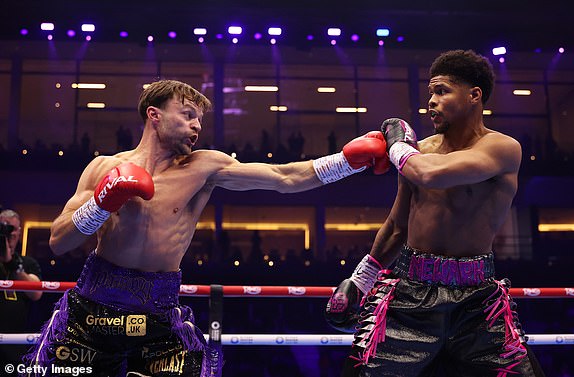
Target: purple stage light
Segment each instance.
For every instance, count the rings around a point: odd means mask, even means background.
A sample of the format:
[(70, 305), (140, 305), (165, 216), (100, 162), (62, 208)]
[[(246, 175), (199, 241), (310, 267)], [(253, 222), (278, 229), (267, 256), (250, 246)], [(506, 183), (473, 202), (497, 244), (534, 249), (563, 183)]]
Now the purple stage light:
[(332, 39), (330, 43), (332, 44), (330, 45), (334, 45), (333, 46), (337, 44), (337, 41), (334, 39)]
[(218, 39), (222, 39), (223, 37), (223, 35), (219, 33), (217, 34), (216, 35), (217, 40)]
[(499, 61), (501, 64), (505, 62), (505, 58), (504, 57), (500, 57), (499, 60)]
[(258, 32), (254, 34), (254, 39), (256, 40), (260, 40), (262, 38), (262, 34)]
[(203, 37), (199, 37), (198, 40), (199, 43), (203, 43), (204, 42), (204, 38)]
[(276, 39), (275, 38), (271, 38), (270, 41), (271, 44), (274, 45), (276, 44)]
[(85, 40), (89, 42), (90, 40), (91, 42), (92, 37), (89, 35), (85, 37)]
[(562, 54), (566, 51), (565, 50), (563, 47), (560, 47), (558, 50), (559, 53)]
[(147, 37), (147, 41), (149, 42), (153, 42), (154, 38), (154, 37), (150, 35), (150, 36)]
[(383, 40), (379, 40), (378, 43), (379, 46), (383, 46), (384, 45), (384, 41)]
[(359, 36), (357, 34), (353, 34), (351, 37), (351, 39), (353, 42), (357, 42), (359, 40)]
[(20, 34), (23, 35), (28, 35), (29, 32), (28, 29), (23, 28), (23, 29), (20, 30)]
[(170, 31), (169, 33), (168, 31), (168, 37), (172, 39), (175, 39), (177, 35), (178, 34), (174, 31)]
[(70, 37), (74, 37), (76, 34), (77, 33), (73, 30), (71, 29), (67, 31), (67, 35)]
[(120, 31), (119, 36), (122, 38), (127, 38), (128, 36), (128, 32), (126, 31)]
[(51, 41), (52, 39), (53, 41), (53, 35), (51, 34), (50, 33), (47, 37), (47, 39)]
[(404, 37), (402, 36), (398, 36), (397, 39), (398, 42), (403, 42), (404, 41)]
[(307, 39), (308, 41), (312, 41), (314, 38), (314, 36), (312, 35), (307, 35)]

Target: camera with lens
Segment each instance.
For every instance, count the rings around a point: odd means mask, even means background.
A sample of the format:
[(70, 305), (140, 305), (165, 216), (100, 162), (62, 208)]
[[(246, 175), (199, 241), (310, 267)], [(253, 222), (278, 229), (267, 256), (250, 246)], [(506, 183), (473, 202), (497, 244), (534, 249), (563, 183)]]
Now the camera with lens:
[(7, 239), (15, 228), (15, 227), (5, 222), (0, 222), (0, 256), (2, 257), (6, 257), (7, 251)]
[(15, 228), (15, 227), (5, 222), (0, 222), (0, 236), (4, 236), (4, 237), (8, 236), (12, 233)]

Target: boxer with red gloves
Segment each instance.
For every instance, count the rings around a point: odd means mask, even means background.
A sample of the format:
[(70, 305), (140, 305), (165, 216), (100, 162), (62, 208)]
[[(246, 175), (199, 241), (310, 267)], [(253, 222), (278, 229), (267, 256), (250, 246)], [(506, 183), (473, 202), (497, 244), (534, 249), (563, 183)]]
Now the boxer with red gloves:
[[(210, 109), (211, 103), (205, 96), (187, 84), (173, 80), (162, 80), (146, 86), (140, 97), (138, 109), (144, 123), (143, 134), (135, 149), (93, 159), (83, 171), (74, 194), (51, 226), (50, 246), (55, 254), (63, 254), (80, 246), (91, 235), (97, 232), (97, 246), (87, 259), (76, 286), (64, 294), (33, 350), (25, 358), (26, 364), (44, 367), (83, 368), (86, 374), (97, 376), (154, 375), (171, 376), (216, 377), (221, 375), (222, 357), (220, 345), (210, 337), (210, 344), (195, 324), (192, 310), (178, 301), (181, 280), (181, 261), (188, 250), (201, 214), (215, 187), (231, 190), (272, 190), (284, 193), (295, 193), (319, 187), (371, 167), (375, 174), (382, 174), (390, 168), (386, 143), (380, 131), (371, 132), (346, 144), (340, 153), (310, 161), (299, 161), (285, 164), (243, 163), (222, 152), (205, 149), (193, 150), (201, 131), (203, 113)], [(55, 352), (63, 347), (80, 348), (90, 362), (70, 358), (62, 359)], [(130, 331), (137, 330), (128, 334), (128, 327), (115, 326), (112, 332), (106, 324), (122, 318), (131, 319)]]

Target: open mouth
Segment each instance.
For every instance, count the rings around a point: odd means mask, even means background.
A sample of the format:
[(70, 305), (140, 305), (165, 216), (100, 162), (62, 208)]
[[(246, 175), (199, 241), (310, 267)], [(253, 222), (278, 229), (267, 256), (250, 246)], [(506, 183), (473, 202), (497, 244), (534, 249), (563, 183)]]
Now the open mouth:
[(435, 110), (432, 109), (430, 110), (429, 111), (430, 118), (434, 120), (438, 115), (439, 117), (439, 112)]
[(186, 143), (190, 146), (193, 146), (196, 142), (198, 138), (198, 136), (196, 135), (192, 135), (194, 136), (191, 136), (186, 139)]

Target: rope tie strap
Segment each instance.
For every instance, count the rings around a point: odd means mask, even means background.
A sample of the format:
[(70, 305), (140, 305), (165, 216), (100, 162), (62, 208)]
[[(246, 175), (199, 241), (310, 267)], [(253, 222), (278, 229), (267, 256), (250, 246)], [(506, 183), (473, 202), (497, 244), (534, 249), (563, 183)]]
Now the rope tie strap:
[(498, 318), (503, 317), (505, 328), (505, 340), (503, 346), (504, 352), (500, 353), (500, 357), (505, 359), (514, 358), (515, 362), (506, 367), (497, 369), (498, 373), (497, 377), (505, 377), (509, 374), (516, 374), (513, 368), (520, 364), (520, 361), (527, 356), (527, 350), (523, 344), (525, 341), (524, 333), (518, 319), (516, 311), (516, 305), (509, 294), (510, 282), (507, 278), (500, 281), (495, 281), (497, 285), (497, 289), (482, 303), (488, 305), (483, 311), (488, 314), (486, 318), (489, 327), (493, 326)]
[(364, 297), (362, 302), (363, 310), (360, 315), (358, 329), (354, 337), (353, 346), (364, 350), (358, 353), (358, 357), (352, 356), (349, 357), (357, 361), (355, 367), (367, 364), (370, 358), (374, 356), (376, 352), (377, 346), (380, 342), (384, 342), (386, 330), (386, 315), (390, 302), (394, 297), (394, 291), (396, 285), (401, 279), (390, 278), (381, 274), (371, 291)]

